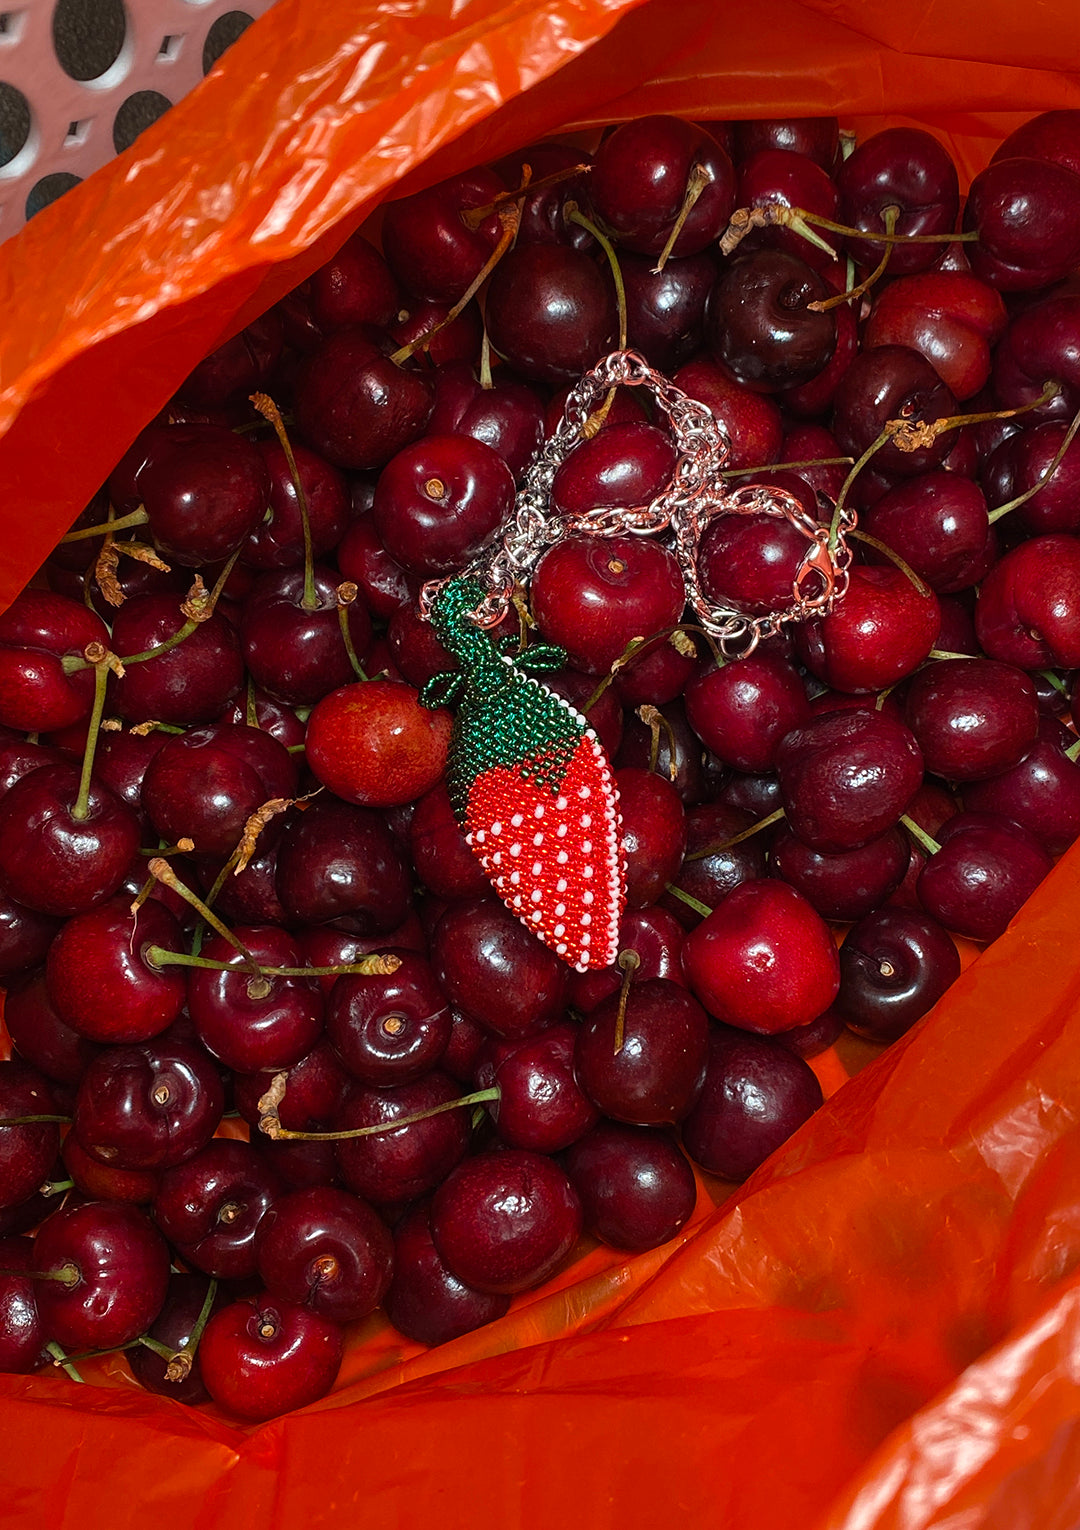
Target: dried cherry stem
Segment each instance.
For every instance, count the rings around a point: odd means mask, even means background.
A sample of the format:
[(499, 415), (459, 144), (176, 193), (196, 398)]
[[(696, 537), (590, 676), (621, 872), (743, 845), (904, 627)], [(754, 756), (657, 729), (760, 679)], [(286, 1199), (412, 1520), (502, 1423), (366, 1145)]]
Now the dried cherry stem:
[(419, 349), (426, 349), (434, 336), (447, 327), (459, 316), (515, 241), (520, 224), (521, 208), (511, 200), (497, 209), (502, 231), (498, 242), (487, 260), (470, 285), (442, 320), (414, 340), (392, 353), (390, 360), (396, 365), (401, 366)]
[(312, 542), (307, 498), (298, 470), (294, 454), (279, 408), (270, 396), (262, 392), (256, 392), (250, 396), (250, 401), (254, 407), (272, 426), (284, 453), (296, 495), (303, 537), (304, 551), (304, 580), (301, 608), (309, 612), (318, 610), (319, 602), (314, 579)]
[(850, 466), (856, 460), (849, 456), (839, 456), (827, 458), (805, 459), (796, 461), (776, 462), (754, 467), (747, 467), (731, 470), (722, 470), (720, 476), (725, 479), (730, 479), (781, 471), (797, 471), (805, 468), (823, 466)]
[[(177, 877), (167, 861), (160, 857), (154, 857), (148, 864), (148, 870), (155, 879), (171, 889), (194, 909), (210, 927), (224, 939), (243, 959), (245, 964), (257, 979), (264, 975), (253, 955), (203, 901)], [(250, 994), (252, 998), (265, 997), (269, 990), (267, 985), (266, 993)], [(174, 959), (187, 953), (173, 953)]]
[(497, 208), (509, 202), (515, 202), (525, 194), (545, 189), (591, 171), (592, 165), (583, 163), (553, 172), (536, 180), (532, 180), (531, 167), (527, 164), (522, 165), (522, 180), (517, 188), (502, 192), (486, 204), (463, 212), (459, 215), (463, 224), (474, 232)]
[(161, 846), (156, 849), (140, 847), (137, 853), (145, 857), (158, 856), (167, 858), (173, 856), (191, 853), (195, 848), (194, 841), (189, 838), (182, 838), (173, 846)]
[(217, 1293), (218, 1281), (212, 1277), (198, 1317), (186, 1342), (179, 1351), (152, 1339), (148, 1334), (140, 1335), (134, 1342), (147, 1348), (166, 1361), (165, 1380), (178, 1385), (186, 1380), (191, 1372), (196, 1352), (212, 1310)]
[[(585, 216), (574, 201), (567, 201), (564, 208), (564, 216), (567, 222), (575, 223), (591, 234), (603, 250), (607, 259), (612, 276), (616, 295), (619, 329), (618, 348), (625, 351), (627, 344), (627, 305), (624, 282), (615, 249), (611, 241), (592, 220)], [(603, 403), (592, 413), (582, 426), (582, 435), (588, 440), (595, 436), (602, 427), (612, 407), (617, 390), (613, 387), (608, 392)]]
[(254, 679), (249, 672), (245, 689), (245, 721), (247, 726), (260, 729), (261, 725), (258, 720)]
[(930, 650), (928, 657), (929, 660), (942, 660), (969, 659), (975, 656), (973, 655), (939, 649), (935, 648)]
[(383, 1134), (452, 1110), (481, 1104), (501, 1098), (501, 1090), (495, 1086), (441, 1104), (426, 1110), (381, 1123), (337, 1132), (308, 1132), (292, 1131), (281, 1126), (278, 1111), (285, 1092), (288, 1074), (283, 1073), (275, 1076), (269, 1089), (259, 1101), (259, 1130), (274, 1140), (303, 1140), (316, 1141), (345, 1140)]
[(662, 273), (690, 213), (703, 192), (714, 180), (714, 176), (707, 166), (699, 163), (694, 165), (689, 175), (682, 203), (671, 232), (651, 273), (658, 276)]
[(1080, 428), (1080, 410), (1074, 416), (1058, 449), (1047, 468), (1034, 485), (1016, 497), (991, 511), (989, 515), (989, 523), (993, 524), (1012, 510), (1022, 505), (1040, 491), (1050, 480), (1057, 469)]
[[(401, 958), (389, 953), (374, 953), (355, 963), (326, 966), (285, 967), (260, 965), (258, 974), (265, 977), (315, 977), (349, 975), (376, 976), (392, 975), (401, 964)], [(175, 965), (214, 971), (236, 971), (234, 963), (175, 951), (155, 945), (146, 948), (146, 959), (154, 968)]]
[[(617, 673), (649, 648), (666, 640), (672, 641), (678, 636), (687, 636), (691, 633), (699, 633), (707, 637), (704, 629), (692, 624), (679, 624), (646, 637), (634, 637), (598, 683), (594, 691), (580, 710), (586, 714), (602, 697), (613, 681)], [(678, 643), (673, 643), (680, 653), (686, 652)]]
[(82, 1383), (84, 1379), (70, 1361), (61, 1347), (56, 1341), (49, 1341), (45, 1346), (45, 1350), (53, 1358), (53, 1363), (63, 1369), (68, 1376), (75, 1382)]
[(493, 387), (491, 364), (491, 346), (485, 320), (483, 323), (479, 372), (479, 382), (482, 390), (487, 391)]
[(140, 505), (137, 509), (122, 517), (110, 519), (103, 523), (69, 532), (60, 539), (60, 545), (104, 535), (146, 523), (149, 519), (144, 507)]
[(714, 910), (673, 883), (667, 883), (666, 891), (704, 918), (708, 917)]
[(344, 646), (351, 666), (360, 681), (367, 681), (368, 677), (364, 670), (356, 653), (348, 622), (349, 608), (358, 596), (358, 587), (354, 581), (343, 581), (336, 589), (338, 619)]
[(799, 207), (769, 203), (736, 210), (720, 242), (721, 254), (729, 255), (751, 229), (784, 226), (836, 258), (836, 252), (816, 233), (818, 229), (868, 243), (901, 244), (945, 244), (975, 242), (979, 237), (978, 231), (912, 235), (870, 231), (846, 225)]
[(678, 775), (677, 759), (678, 747), (673, 728), (668, 719), (653, 705), (646, 703), (636, 708), (636, 716), (650, 728), (651, 734), (649, 765), (650, 772), (657, 772), (659, 751), (660, 733), (662, 729), (667, 735), (669, 751), (668, 776), (673, 783)]
[[(862, 296), (876, 284), (885, 272), (892, 254), (893, 246), (890, 242), (886, 247), (878, 264), (874, 269), (861, 283), (829, 298), (811, 302), (806, 305), (808, 310), (816, 312), (827, 312), (846, 302), (850, 302)], [(886, 234), (894, 235), (896, 222), (901, 209), (895, 205), (883, 209)]]
[(94, 563), (93, 577), (106, 603), (118, 608), (124, 601), (124, 596), (116, 575), (116, 570), (119, 560), (119, 552), (116, 546), (112, 526), (115, 516), (113, 506), (109, 503), (107, 521), (109, 528), (106, 532), (102, 547)]
[(760, 819), (739, 833), (721, 842), (707, 846), (684, 857), (684, 861), (696, 861), (721, 852), (740, 843), (785, 818), (785, 810), (781, 808)]
[(922, 848), (932, 855), (938, 852), (941, 847), (940, 843), (933, 838), (906, 814), (902, 814), (899, 820)]
[(848, 533), (850, 537), (872, 547), (890, 560), (905, 576), (922, 597), (928, 597), (933, 593), (930, 587), (893, 549), (876, 537), (864, 531), (852, 528)]
[(93, 766), (104, 710), (108, 677), (111, 669), (123, 675), (123, 665), (99, 643), (90, 643), (84, 651), (86, 659), (95, 668), (95, 681), (94, 696), (83, 758), (79, 787), (75, 803), (72, 809), (72, 817), (77, 821), (85, 821), (89, 812), (89, 799)]
[(616, 1019), (614, 1046), (614, 1055), (618, 1055), (623, 1048), (625, 1039), (625, 1013), (634, 972), (640, 967), (640, 959), (637, 952), (631, 949), (625, 949), (620, 953), (616, 964), (623, 974)]

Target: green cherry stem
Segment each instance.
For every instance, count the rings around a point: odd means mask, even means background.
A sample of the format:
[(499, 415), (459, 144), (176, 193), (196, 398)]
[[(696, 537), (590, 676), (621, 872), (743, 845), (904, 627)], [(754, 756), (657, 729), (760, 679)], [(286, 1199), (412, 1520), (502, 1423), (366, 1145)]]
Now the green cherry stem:
[[(375, 953), (356, 963), (331, 966), (282, 967), (274, 966), (260, 966), (260, 976), (271, 977), (315, 977), (349, 975), (376, 976), (389, 975), (396, 971), (401, 959), (389, 953)], [(173, 965), (216, 971), (235, 971), (235, 963), (174, 951), (155, 945), (146, 948), (146, 959), (152, 966), (161, 968)]]
[[(243, 959), (244, 963), (256, 978), (263, 978), (262, 971), (252, 954), (202, 900), (177, 877), (167, 861), (160, 857), (154, 857), (148, 864), (148, 870), (152, 876), (176, 893), (199, 913), (205, 922), (229, 944)], [(250, 994), (253, 998), (266, 995)], [(186, 953), (171, 953), (176, 957)]]
[(89, 797), (94, 759), (103, 716), (106, 697), (106, 690), (110, 668), (117, 668), (115, 657), (108, 653), (100, 643), (91, 643), (86, 648), (85, 655), (95, 670), (94, 696), (84, 753), (78, 794), (72, 810), (72, 817), (80, 822), (87, 818), (89, 811)]
[(1080, 428), (1080, 410), (1071, 422), (1061, 444), (1047, 468), (1034, 485), (1013, 499), (996, 508), (989, 513), (989, 521), (992, 525), (1012, 510), (1022, 505), (1042, 489), (1051, 479)]
[(70, 532), (60, 539), (61, 545), (91, 538), (146, 523), (150, 519), (142, 505), (124, 517), (111, 519), (103, 523)]
[(712, 913), (713, 909), (672, 883), (667, 883), (666, 891), (704, 918), (708, 917)]
[[(877, 266), (861, 283), (829, 298), (811, 302), (806, 305), (808, 310), (816, 312), (827, 312), (846, 302), (850, 302), (860, 297), (877, 283), (887, 268), (893, 249), (893, 243), (888, 243)], [(883, 208), (886, 234), (892, 236), (895, 232), (895, 226), (901, 209), (895, 205)]]
[(407, 1116), (369, 1126), (336, 1132), (302, 1132), (289, 1130), (281, 1126), (278, 1112), (281, 1100), (284, 1096), (287, 1074), (278, 1074), (259, 1103), (260, 1116), (259, 1129), (273, 1140), (302, 1140), (317, 1141), (346, 1140), (383, 1134), (452, 1110), (472, 1106), (499, 1099), (502, 1093), (498, 1087), (488, 1088)]
[(72, 1380), (82, 1384), (84, 1379), (75, 1367), (68, 1359), (60, 1345), (55, 1341), (50, 1341), (45, 1346), (46, 1352), (53, 1358), (53, 1363), (63, 1369)]
[(651, 275), (658, 275), (662, 273), (688, 217), (703, 192), (714, 180), (714, 176), (707, 166), (699, 163), (694, 165), (690, 173), (680, 210), (655, 266), (651, 271)]
[(270, 396), (260, 391), (250, 396), (250, 401), (257, 411), (272, 425), (285, 456), (296, 495), (302, 530), (304, 549), (304, 581), (301, 605), (304, 610), (310, 612), (318, 609), (319, 601), (314, 579), (313, 551), (307, 498), (298, 470), (294, 454), (279, 408)]
[(210, 1316), (218, 1290), (217, 1279), (211, 1278), (202, 1307), (187, 1341), (180, 1350), (167, 1356), (166, 1380), (172, 1383), (180, 1383), (186, 1380), (191, 1371), (195, 1356), (205, 1328)]
[(721, 852), (755, 835), (771, 825), (784, 819), (785, 815), (784, 809), (780, 808), (769, 814), (734, 836), (686, 855), (685, 861), (696, 861)]
[[(575, 223), (591, 234), (605, 253), (611, 272), (616, 295), (619, 329), (618, 348), (625, 351), (627, 344), (627, 303), (624, 283), (616, 252), (611, 241), (594, 222), (583, 214), (575, 202), (567, 201), (564, 207), (564, 216), (567, 222)], [(582, 427), (582, 433), (586, 439), (591, 439), (603, 425), (612, 406), (617, 390), (613, 387), (609, 391), (603, 403), (591, 414)]]
[(1080, 758), (1080, 737), (1064, 751), (1067, 758), (1074, 763)]
[(937, 853), (941, 847), (940, 843), (934, 839), (907, 815), (902, 814), (900, 821), (919, 845), (931, 855)]
[(926, 598), (930, 597), (933, 593), (929, 586), (917, 574), (895, 551), (882, 541), (867, 532), (857, 529), (851, 529), (848, 534), (854, 539), (872, 547), (890, 560), (905, 576), (919, 594)]
[(637, 952), (629, 948), (620, 952), (616, 964), (623, 974), (616, 1019), (614, 1046), (614, 1056), (622, 1052), (625, 1040), (625, 1013), (634, 972), (640, 967), (640, 958)]
[(368, 678), (355, 651), (348, 620), (350, 607), (357, 597), (358, 587), (354, 581), (344, 581), (336, 588), (337, 614), (343, 642), (351, 666), (358, 679), (366, 682)]
[(8, 1118), (0, 1118), (0, 1127), (7, 1126), (15, 1126), (27, 1124), (54, 1123), (59, 1124), (71, 1124), (72, 1117), (56, 1114), (37, 1114)]

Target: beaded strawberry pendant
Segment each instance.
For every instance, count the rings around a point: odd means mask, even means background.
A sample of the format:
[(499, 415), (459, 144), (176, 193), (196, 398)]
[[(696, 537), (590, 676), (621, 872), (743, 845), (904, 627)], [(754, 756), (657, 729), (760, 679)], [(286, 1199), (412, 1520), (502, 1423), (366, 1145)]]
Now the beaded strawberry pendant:
[(440, 641), (460, 661), (460, 671), (437, 676), (421, 692), (425, 705), (458, 705), (447, 774), (451, 804), (470, 846), (504, 904), (562, 959), (580, 971), (612, 964), (617, 957), (619, 925), (625, 901), (625, 867), (621, 851), (618, 797), (604, 749), (582, 715), (527, 671), (558, 668), (566, 661), (562, 651), (540, 643), (510, 657), (470, 617), (484, 596), (479, 583), (459, 577), (441, 587), (429, 615)]

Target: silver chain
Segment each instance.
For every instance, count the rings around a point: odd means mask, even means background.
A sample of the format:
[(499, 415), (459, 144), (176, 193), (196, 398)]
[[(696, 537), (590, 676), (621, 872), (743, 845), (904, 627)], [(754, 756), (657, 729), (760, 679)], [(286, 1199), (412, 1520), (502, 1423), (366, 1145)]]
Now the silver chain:
[[(793, 494), (778, 486), (753, 485), (729, 490), (721, 474), (731, 452), (728, 434), (705, 405), (689, 397), (634, 351), (614, 351), (586, 373), (568, 395), (560, 422), (531, 463), (517, 497), (512, 517), (463, 574), (479, 583), (486, 594), (472, 616), (480, 627), (493, 627), (505, 616), (516, 587), (526, 581), (545, 552), (567, 536), (655, 535), (670, 532), (691, 607), (703, 628), (717, 639), (724, 654), (749, 653), (762, 638), (776, 633), (782, 624), (828, 613), (846, 591), (852, 557), (846, 537), (857, 523), (853, 512), (841, 508), (831, 547), (829, 528), (818, 524)], [(551, 510), (552, 488), (556, 472), (585, 437), (584, 426), (603, 396), (616, 386), (647, 386), (670, 423), (678, 456), (672, 481), (649, 504), (635, 507), (601, 507), (584, 513), (560, 515)], [(702, 589), (698, 567), (701, 538), (714, 518), (733, 514), (782, 516), (806, 538), (807, 547), (793, 582), (791, 605), (760, 617), (713, 604)], [(445, 580), (427, 582), (421, 593), (421, 610), (425, 616)]]

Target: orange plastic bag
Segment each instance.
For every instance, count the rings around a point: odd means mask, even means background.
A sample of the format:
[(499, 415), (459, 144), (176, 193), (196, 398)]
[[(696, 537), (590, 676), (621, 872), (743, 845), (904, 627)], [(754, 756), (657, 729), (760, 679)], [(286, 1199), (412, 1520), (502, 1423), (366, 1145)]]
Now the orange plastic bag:
[[(1068, 1530), (1080, 1517), (1080, 1232), (1080, 851), (1065, 858), (1007, 933), (969, 967), (933, 1015), (851, 1081), (742, 1189), (703, 1184), (696, 1214), (676, 1244), (629, 1261), (597, 1248), (497, 1324), (429, 1353), (372, 1321), (356, 1334), (337, 1392), (310, 1409), (249, 1431), (137, 1390), (118, 1361), (102, 1365), (85, 1388), (48, 1376), (0, 1379), (0, 1455), (7, 1524), (85, 1527), (388, 1524), (644, 1527), (674, 1522), (774, 1530), (920, 1530), (932, 1526)], [(762, 0), (738, 12), (713, 0), (405, 0), (381, 10), (346, 0), (279, 0), (199, 91), (147, 132), (128, 155), (45, 211), (0, 251), (0, 503), (5, 525), (0, 604), (16, 593), (137, 431), (199, 358), (323, 261), (380, 199), (554, 131), (664, 110), (705, 118), (837, 112), (866, 132), (890, 119), (919, 121), (944, 137), (969, 175), (1019, 119), (1051, 106), (1080, 106), (1080, 79), (1056, 62), (1080, 57), (1080, 13), (1062, 3), (1017, 11), (1000, 0), (897, 0), (872, 20), (859, 0)], [(818, 1065), (830, 1090), (867, 1055), (854, 1045)]]

